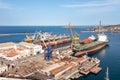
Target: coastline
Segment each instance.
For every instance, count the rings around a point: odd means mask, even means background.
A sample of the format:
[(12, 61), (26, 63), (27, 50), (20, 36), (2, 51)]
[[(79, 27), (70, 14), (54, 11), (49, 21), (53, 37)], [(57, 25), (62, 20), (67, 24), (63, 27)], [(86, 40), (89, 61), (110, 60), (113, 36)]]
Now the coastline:
[[(102, 26), (101, 31), (104, 32), (114, 32), (119, 33), (120, 31), (120, 25), (109, 25), (105, 26)], [(98, 28), (96, 27), (91, 27), (93, 28), (88, 28), (85, 30), (89, 31), (93, 31), (98, 32)]]

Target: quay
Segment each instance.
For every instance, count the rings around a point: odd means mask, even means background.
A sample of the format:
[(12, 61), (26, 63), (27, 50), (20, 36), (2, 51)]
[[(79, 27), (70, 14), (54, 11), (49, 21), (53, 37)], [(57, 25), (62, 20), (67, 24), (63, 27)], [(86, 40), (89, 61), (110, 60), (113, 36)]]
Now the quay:
[(0, 44), (0, 63), (1, 61), (0, 75), (2, 77), (10, 78), (21, 79), (34, 79), (49, 80), (47, 79), (56, 80), (66, 80), (75, 79), (88, 74), (91, 73), (97, 74), (102, 68), (99, 67), (100, 62), (101, 61), (96, 58), (93, 58), (85, 56), (78, 57), (71, 56), (72, 52), (72, 51), (70, 47), (71, 46), (67, 46), (59, 48), (55, 48), (52, 53), (53, 55), (51, 60), (44, 60), (44, 52), (42, 48), (42, 46), (35, 44), (25, 42), (15, 43), (12, 42), (8, 43)]
[(96, 74), (102, 70), (102, 68), (95, 66), (97, 67), (92, 68), (91, 71), (92, 73)]

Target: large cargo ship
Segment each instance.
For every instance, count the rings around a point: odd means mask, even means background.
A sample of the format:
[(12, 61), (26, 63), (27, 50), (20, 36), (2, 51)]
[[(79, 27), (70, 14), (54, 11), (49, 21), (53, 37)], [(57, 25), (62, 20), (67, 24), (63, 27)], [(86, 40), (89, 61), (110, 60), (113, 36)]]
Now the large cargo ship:
[(74, 47), (72, 48), (75, 56), (80, 56), (85, 54), (89, 54), (89, 53), (97, 51), (101, 49), (106, 46), (109, 41), (106, 35), (105, 34), (100, 32), (101, 27), (101, 23), (100, 21), (100, 26), (98, 28), (98, 36), (97, 34), (98, 38), (96, 39), (92, 36), (84, 40), (82, 40), (79, 44), (75, 44), (71, 47)]
[(104, 34), (99, 34), (98, 37), (98, 39), (94, 41), (89, 43), (83, 44), (74, 45), (73, 50), (75, 52), (75, 56), (79, 56), (85, 54), (97, 51), (101, 49), (106, 46), (109, 41), (107, 38), (108, 37)]

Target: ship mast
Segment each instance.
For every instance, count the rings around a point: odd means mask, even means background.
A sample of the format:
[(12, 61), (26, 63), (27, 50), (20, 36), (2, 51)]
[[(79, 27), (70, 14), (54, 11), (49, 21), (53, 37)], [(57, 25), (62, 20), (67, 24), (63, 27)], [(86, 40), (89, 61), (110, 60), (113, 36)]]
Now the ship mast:
[(107, 66), (106, 76), (105, 80), (111, 80), (109, 78), (109, 74), (108, 70), (109, 70)]
[(98, 30), (98, 34), (100, 34), (101, 30), (101, 20), (99, 23)]

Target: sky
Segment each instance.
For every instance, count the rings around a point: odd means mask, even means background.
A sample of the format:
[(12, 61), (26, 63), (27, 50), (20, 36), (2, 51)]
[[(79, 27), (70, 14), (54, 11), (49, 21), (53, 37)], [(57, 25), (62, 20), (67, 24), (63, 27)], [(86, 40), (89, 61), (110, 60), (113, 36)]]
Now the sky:
[(46, 25), (66, 25), (70, 23), (70, 22), (74, 25), (95, 25), (99, 24), (100, 19), (101, 20), (103, 25), (120, 24), (120, 0), (0, 0), (0, 25)]

